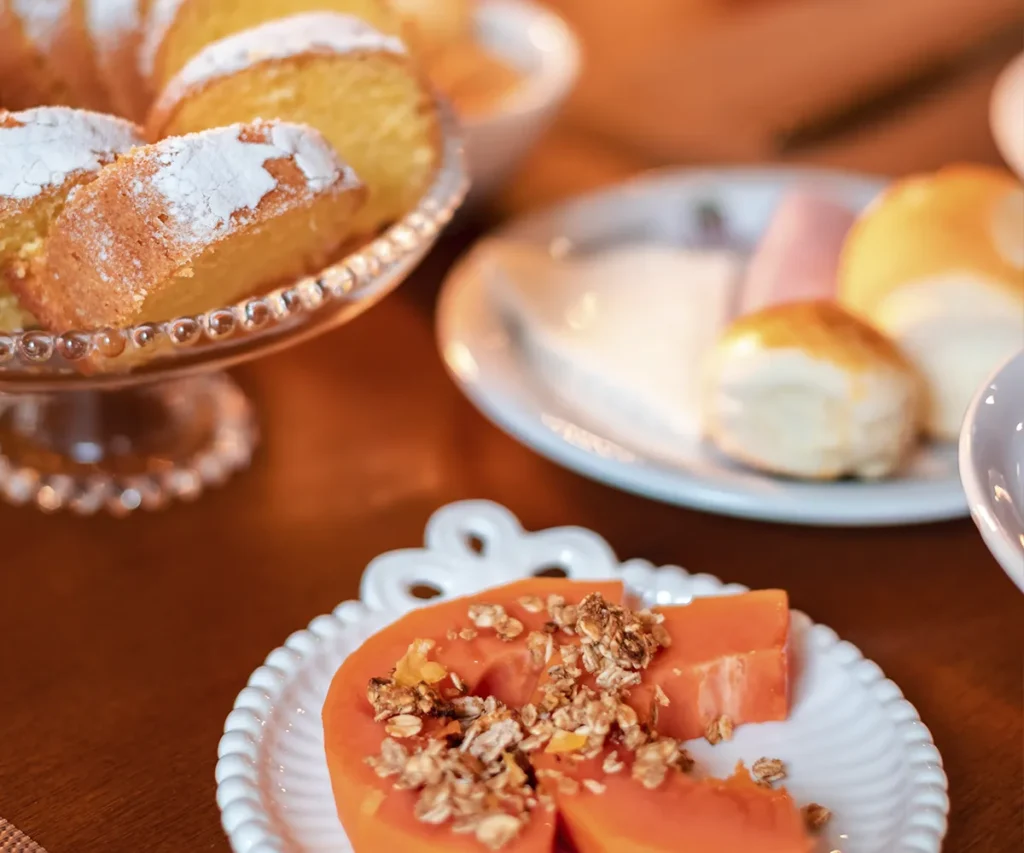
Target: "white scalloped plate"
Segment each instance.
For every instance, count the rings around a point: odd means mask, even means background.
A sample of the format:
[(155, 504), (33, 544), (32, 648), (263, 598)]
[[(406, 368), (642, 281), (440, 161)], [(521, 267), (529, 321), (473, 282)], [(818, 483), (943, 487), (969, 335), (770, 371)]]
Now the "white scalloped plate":
[[(444, 507), (431, 518), (426, 531), (426, 547), (386, 553), (369, 564), (362, 581), (361, 601), (348, 601), (286, 640), (250, 678), (226, 721), (216, 772), (223, 826), (236, 853), (352, 853), (336, 815), (323, 748), (321, 709), (332, 676), (343, 661), (368, 636), (423, 602), (409, 592), (417, 583), (435, 586), (444, 598), (466, 595), (557, 565), (579, 580), (618, 577), (652, 603), (686, 602), (696, 596), (734, 594), (746, 588), (705, 575), (691, 575), (676, 567), (656, 568), (641, 559), (620, 563), (602, 538), (581, 528), (560, 528), (527, 534), (507, 510), (488, 502), (464, 502)], [(783, 757), (789, 769), (787, 785), (799, 802), (820, 801), (835, 812), (821, 849), (850, 853), (939, 853), (946, 830), (949, 801), (941, 757), (917, 712), (878, 667), (832, 631), (795, 612), (793, 621), (797, 671), (793, 710), (788, 722), (743, 726), (732, 742), (713, 748), (699, 741), (691, 751), (714, 772), (727, 775), (740, 757), (750, 762), (764, 755)], [(472, 538), (483, 544), (480, 554), (471, 545)]]

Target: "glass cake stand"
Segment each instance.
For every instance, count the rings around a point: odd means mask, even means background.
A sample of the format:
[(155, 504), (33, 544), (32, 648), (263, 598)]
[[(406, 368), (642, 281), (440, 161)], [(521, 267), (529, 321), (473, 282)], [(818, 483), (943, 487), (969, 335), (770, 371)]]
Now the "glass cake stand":
[(86, 516), (103, 510), (123, 516), (137, 509), (158, 509), (177, 499), (190, 500), (248, 466), (259, 437), (252, 404), (224, 371), (229, 367), (289, 347), (349, 321), (388, 294), (417, 266), (462, 202), (469, 185), (458, 126), (450, 110), (442, 106), (443, 162), (434, 183), (415, 208), (381, 235), (322, 272), (266, 294), (198, 315), (126, 328), (56, 333), (34, 330), (0, 335), (0, 496), (8, 502), (54, 512), (62, 509)]

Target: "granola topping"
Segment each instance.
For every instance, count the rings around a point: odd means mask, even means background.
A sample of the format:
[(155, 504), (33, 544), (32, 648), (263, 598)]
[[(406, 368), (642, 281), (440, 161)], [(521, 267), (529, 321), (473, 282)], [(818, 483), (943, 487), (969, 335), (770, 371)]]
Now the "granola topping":
[(500, 605), (474, 604), (469, 607), (469, 618), (478, 629), (494, 629), (500, 639), (510, 641), (519, 636), (524, 630), (523, 623), (507, 614), (504, 607)]
[(519, 603), (528, 613), (535, 614), (543, 612), (545, 608), (545, 603), (543, 599), (538, 596), (524, 596), (519, 599)]
[(820, 832), (830, 820), (832, 815), (830, 810), (816, 803), (810, 803), (802, 808), (801, 812), (808, 830), (814, 833)]
[(782, 780), (786, 778), (786, 772), (784, 764), (780, 759), (763, 757), (754, 762), (751, 768), (751, 774), (755, 781), (764, 786), (770, 786), (774, 783)]
[[(494, 696), (476, 696), (458, 674), (429, 659), (436, 646), (431, 640), (415, 640), (389, 676), (369, 681), (367, 698), (386, 734), (378, 754), (366, 759), (377, 775), (398, 789), (416, 792), (415, 818), (429, 825), (448, 825), (454, 833), (471, 835), (487, 850), (500, 850), (520, 835), (535, 808), (553, 808), (550, 789), (569, 797), (582, 791), (602, 795), (608, 787), (597, 778), (582, 778), (548, 767), (534, 768), (531, 758), (543, 751), (565, 770), (583, 770), (587, 759), (600, 759), (602, 772), (610, 776), (628, 770), (632, 778), (650, 791), (659, 788), (672, 773), (692, 771), (695, 762), (679, 742), (657, 733), (658, 710), (670, 706), (670, 699), (658, 684), (654, 688), (648, 722), (643, 723), (627, 699), (658, 652), (672, 644), (661, 615), (644, 610), (634, 612), (590, 593), (576, 606), (559, 595), (522, 597), (517, 603), (529, 614), (547, 614), (543, 630), (526, 631), (525, 625), (497, 604), (470, 604), (467, 617), (474, 627), (446, 633), (449, 640), (473, 640), (480, 631), (493, 631), (500, 640), (524, 642), (531, 665), (541, 678), (533, 701), (518, 708), (507, 707)], [(778, 759), (761, 758), (751, 768), (752, 777), (765, 787), (785, 778), (785, 767)], [(708, 723), (705, 737), (713, 744), (732, 738), (733, 722), (724, 715)], [(809, 827), (818, 829), (828, 820), (829, 810), (813, 804), (802, 811)]]
[(406, 738), (413, 737), (419, 734), (423, 727), (423, 723), (420, 718), (412, 714), (400, 714), (389, 719), (385, 727), (385, 730), (389, 736), (397, 738)]
[(728, 741), (732, 739), (734, 730), (734, 726), (732, 720), (727, 716), (723, 715), (709, 722), (706, 728), (705, 737), (710, 744), (715, 745), (723, 741)]

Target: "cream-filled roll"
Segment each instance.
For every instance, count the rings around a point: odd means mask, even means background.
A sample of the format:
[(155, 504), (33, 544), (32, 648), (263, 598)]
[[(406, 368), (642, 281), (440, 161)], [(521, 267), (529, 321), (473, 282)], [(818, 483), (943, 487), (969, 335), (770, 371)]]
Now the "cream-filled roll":
[(896, 471), (919, 435), (922, 388), (919, 376), (893, 343), (831, 301), (812, 301), (781, 304), (740, 318), (727, 329), (704, 363), (701, 405), (703, 433), (726, 455), (754, 468), (776, 474), (806, 479), (833, 479), (845, 476), (879, 479)]
[(1024, 189), (1006, 172), (982, 166), (953, 166), (930, 175), (911, 177), (894, 185), (862, 215), (849, 234), (840, 261), (838, 294), (842, 304), (892, 338), (920, 371), (927, 384), (926, 430), (933, 438), (956, 440), (970, 399), (992, 371), (1024, 345)]

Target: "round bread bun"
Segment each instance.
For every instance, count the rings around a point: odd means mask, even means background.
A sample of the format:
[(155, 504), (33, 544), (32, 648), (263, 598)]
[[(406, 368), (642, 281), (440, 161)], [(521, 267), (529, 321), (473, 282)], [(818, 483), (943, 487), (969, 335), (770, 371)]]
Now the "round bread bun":
[(891, 337), (925, 377), (928, 393), (926, 428), (931, 437), (955, 441), (970, 399), (989, 373), (1024, 343), (1024, 190), (1012, 176), (1001, 170), (979, 166), (951, 166), (934, 174), (912, 177), (896, 183), (862, 214), (845, 241), (839, 267), (838, 295), (842, 305)]
[(742, 317), (727, 329), (708, 356), (703, 369), (701, 411), (704, 434), (726, 455), (760, 471), (802, 479), (828, 480), (846, 476), (879, 479), (898, 470), (919, 435), (922, 387), (918, 374), (891, 341), (831, 301), (807, 301), (777, 305)]

